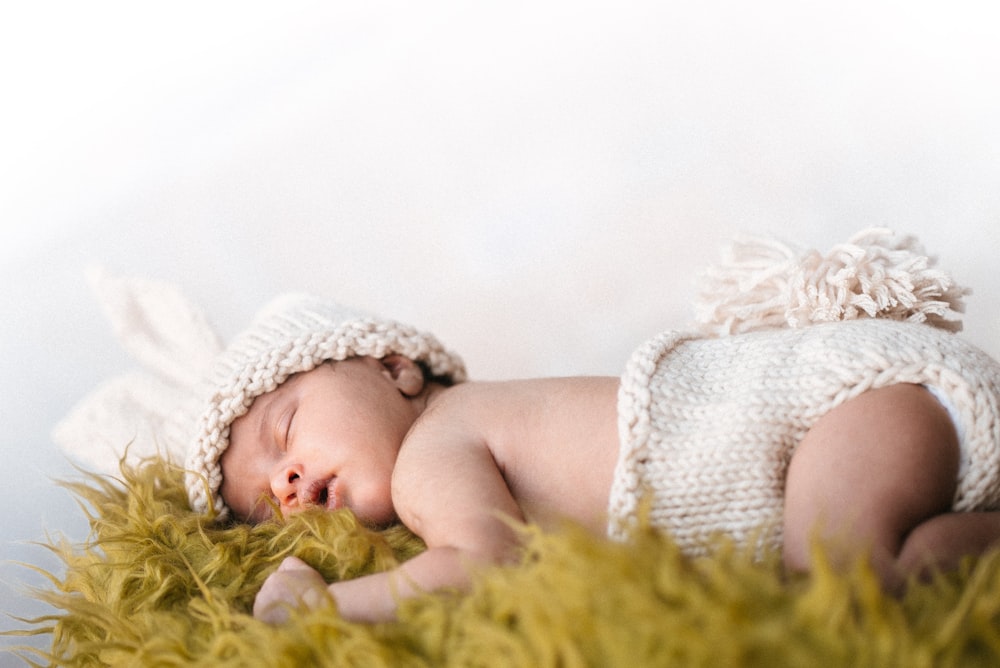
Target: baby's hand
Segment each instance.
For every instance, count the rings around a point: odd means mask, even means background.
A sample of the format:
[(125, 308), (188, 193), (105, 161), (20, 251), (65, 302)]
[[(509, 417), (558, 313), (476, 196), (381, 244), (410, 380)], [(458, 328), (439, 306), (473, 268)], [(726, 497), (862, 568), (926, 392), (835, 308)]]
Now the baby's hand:
[(256, 618), (271, 624), (284, 623), (288, 618), (290, 609), (294, 607), (316, 608), (322, 605), (332, 603), (333, 599), (327, 588), (327, 584), (320, 573), (296, 557), (287, 557), (275, 572), (268, 577), (255, 599), (253, 613)]

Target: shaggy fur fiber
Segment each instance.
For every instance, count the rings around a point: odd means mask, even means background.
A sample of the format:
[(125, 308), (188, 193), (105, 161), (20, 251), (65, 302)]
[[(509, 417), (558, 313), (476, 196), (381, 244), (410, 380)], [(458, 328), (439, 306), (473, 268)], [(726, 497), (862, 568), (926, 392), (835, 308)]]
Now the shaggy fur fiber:
[(721, 542), (710, 557), (686, 560), (666, 536), (641, 530), (623, 544), (596, 538), (570, 527), (548, 535), (529, 529), (523, 561), (515, 566), (489, 569), (477, 575), (471, 593), (429, 595), (403, 604), (398, 622), (376, 625), (352, 624), (340, 619), (333, 607), (297, 615), (286, 625), (270, 628), (248, 614), (256, 591), (285, 555), (296, 554), (334, 580), (389, 567), (418, 553), (423, 545), (401, 526), (378, 533), (360, 527), (348, 512), (299, 514), (284, 524), (218, 527), (189, 510), (180, 471), (157, 459), (133, 469), (123, 469), (121, 482), (97, 477), (66, 485), (82, 500), (93, 530), (83, 546), (54, 541), (49, 545), (66, 563), (63, 576), (50, 575), (51, 587), (36, 594), (58, 610), (51, 616), (31, 621), (29, 632), (52, 635), (49, 653), (20, 650), (21, 658), (36, 665), (75, 666), (649, 666), (983, 666), (1000, 664), (1000, 558), (991, 554), (957, 574), (912, 586), (903, 598), (886, 597), (863, 562), (841, 574), (828, 567), (817, 548), (818, 566), (810, 577), (786, 579), (774, 554), (761, 560)]

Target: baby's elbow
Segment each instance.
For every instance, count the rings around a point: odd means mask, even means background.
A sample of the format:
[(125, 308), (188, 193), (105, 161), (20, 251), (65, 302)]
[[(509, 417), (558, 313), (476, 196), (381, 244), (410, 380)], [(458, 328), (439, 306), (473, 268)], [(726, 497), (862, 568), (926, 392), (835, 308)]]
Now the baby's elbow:
[(409, 529), (423, 540), (429, 549), (436, 548), (453, 550), (466, 561), (479, 564), (503, 564), (516, 563), (521, 557), (523, 539), (526, 533), (523, 527), (519, 528), (517, 520), (508, 518), (488, 509), (446, 514), (439, 512), (426, 514), (410, 504), (400, 509), (399, 518)]
[[(451, 536), (450, 539), (436, 545), (451, 549), (464, 561), (470, 565), (479, 566), (506, 565), (518, 563), (522, 557), (523, 545), (519, 535), (511, 527), (503, 526), (484, 531), (479, 531), (457, 536)], [(429, 548), (435, 545), (435, 541), (427, 541)]]
[(479, 551), (483, 559), (498, 564), (517, 563), (522, 557), (524, 543), (529, 534), (529, 530), (523, 522), (518, 519), (502, 516), (491, 516), (476, 524), (470, 533), (474, 548)]

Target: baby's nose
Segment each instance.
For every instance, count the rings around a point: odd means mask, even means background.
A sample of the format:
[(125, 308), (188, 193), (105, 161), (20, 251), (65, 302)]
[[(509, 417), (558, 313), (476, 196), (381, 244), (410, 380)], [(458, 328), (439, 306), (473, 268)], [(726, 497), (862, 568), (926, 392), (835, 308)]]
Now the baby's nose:
[(303, 485), (303, 478), (301, 468), (295, 465), (280, 467), (272, 477), (271, 482), (272, 493), (283, 510), (296, 508), (300, 505), (301, 489)]

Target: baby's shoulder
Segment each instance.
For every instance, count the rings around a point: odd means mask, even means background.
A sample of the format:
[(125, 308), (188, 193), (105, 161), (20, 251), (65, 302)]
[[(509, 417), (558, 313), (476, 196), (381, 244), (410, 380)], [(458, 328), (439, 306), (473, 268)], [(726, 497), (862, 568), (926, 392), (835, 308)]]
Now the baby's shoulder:
[(564, 378), (543, 378), (465, 382), (445, 389), (428, 406), (417, 422), (421, 426), (439, 427), (443, 424), (474, 424), (483, 427), (510, 425), (511, 420), (520, 421), (531, 415), (548, 413), (552, 411), (585, 403), (585, 396), (596, 390), (592, 382), (596, 379), (568, 377)]
[(478, 444), (492, 447), (515, 425), (521, 422), (532, 413), (540, 398), (540, 392), (532, 389), (533, 383), (529, 381), (516, 381), (478, 382), (469, 381), (441, 390), (429, 402), (414, 422), (404, 441), (404, 450), (463, 448)]
[(407, 441), (438, 440), (443, 436), (455, 437), (461, 435), (467, 436), (485, 429), (493, 421), (493, 417), (512, 401), (516, 401), (517, 393), (516, 389), (511, 383), (477, 382), (468, 381), (443, 389), (429, 402), (415, 421), (411, 430), (407, 437)]
[(483, 466), (499, 466), (498, 458), (493, 448), (497, 444), (494, 416), (498, 394), (492, 384), (467, 382), (440, 391), (417, 418), (404, 438), (395, 461), (392, 477), (393, 498), (399, 512), (412, 511), (432, 499), (442, 486), (452, 485), (455, 476), (467, 477), (469, 471), (481, 470)]
[(441, 443), (460, 445), (484, 444), (499, 456), (502, 450), (524, 446), (553, 435), (559, 440), (568, 431), (578, 431), (577, 426), (597, 419), (615, 421), (615, 407), (618, 381), (614, 378), (565, 377), (485, 382), (466, 382), (443, 390), (426, 408), (414, 424), (406, 440), (424, 447), (440, 447)]

